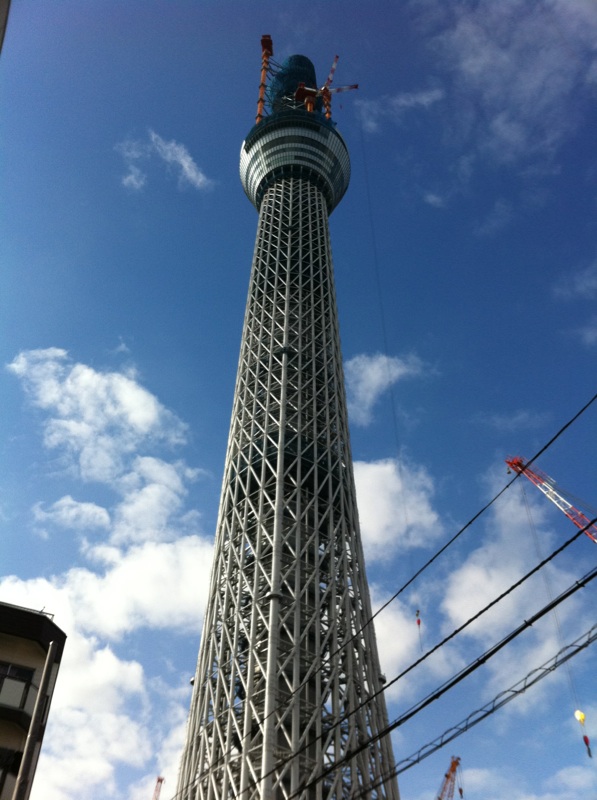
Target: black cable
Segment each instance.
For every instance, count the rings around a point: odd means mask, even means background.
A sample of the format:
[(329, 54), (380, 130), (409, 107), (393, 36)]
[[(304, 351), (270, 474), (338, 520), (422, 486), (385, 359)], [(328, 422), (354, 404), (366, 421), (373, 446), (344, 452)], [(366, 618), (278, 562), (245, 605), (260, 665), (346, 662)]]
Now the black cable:
[(385, 728), (356, 747), (342, 758), (322, 771), (319, 775), (302, 786), (300, 790), (289, 796), (289, 800), (314, 786), (322, 780), (329, 774), (348, 762), (372, 744), (391, 733), (395, 729), (401, 726), (475, 671), (528, 628), (560, 604), (597, 577), (597, 567), (569, 587), (557, 597), (516, 628), (500, 641), (423, 699), (409, 709)]
[[(373, 694), (355, 708), (345, 715), (330, 727), (330, 731), (337, 727), (385, 691), (392, 685), (401, 679), (459, 633), (479, 618), (547, 564), (579, 538), (586, 531), (583, 529), (578, 531), (570, 538), (520, 579), (464, 623), (388, 683), (384, 687)], [(320, 735), (295, 752), (292, 757), (299, 755), (324, 736)], [(272, 774), (291, 759), (281, 762), (272, 770), (261, 778), (262, 779)], [(588, 524), (585, 528), (597, 522), (597, 518)]]
[(388, 780), (406, 771), (437, 751), (470, 729), (515, 698), (519, 696), (532, 686), (567, 662), (597, 640), (597, 623), (573, 642), (563, 647), (547, 662), (531, 671), (521, 680), (507, 689), (501, 692), (491, 701), (481, 708), (472, 712), (467, 718), (446, 731), (434, 740), (420, 748), (417, 752), (397, 763), (394, 768), (375, 784), (369, 786), (360, 793), (354, 796), (351, 800), (357, 800), (382, 785)]
[[(521, 473), (516, 473), (514, 477), (483, 507), (439, 550), (393, 595), (383, 604), (377, 610), (359, 631), (358, 631), (327, 658), (330, 658), (353, 641), (360, 632), (369, 624), (411, 584), (455, 541), (484, 513), (492, 506), (519, 477)], [(564, 424), (552, 438), (527, 462), (526, 466), (531, 464), (551, 446), (568, 427), (584, 413), (597, 398), (597, 392), (568, 422)], [(327, 662), (323, 661), (321, 666)]]
[[(577, 532), (525, 575), (513, 584), (464, 623), (453, 631), (434, 647), (394, 678), (379, 691), (370, 696), (358, 706), (336, 722), (331, 726), (330, 730), (332, 730), (341, 724), (391, 686), (406, 675), (412, 670), (449, 641), (475, 621), (531, 577), (583, 535), (584, 529), (576, 531)], [(295, 752), (290, 757), (278, 762), (274, 768), (269, 772), (261, 776), (259, 781), (252, 781), (249, 786), (255, 786), (259, 782), (281, 769), (288, 763), (314, 744), (324, 736), (320, 735)], [(353, 751), (338, 762), (330, 769), (334, 768), (350, 758), (357, 752)], [(368, 740), (369, 744), (387, 734), (383, 732)], [(437, 699), (436, 692), (442, 690), (440, 694), (444, 693), (443, 687), (439, 687), (439, 690), (427, 696)], [(503, 647), (506, 642), (497, 644), (495, 652)], [(478, 666), (488, 658), (482, 657), (483, 660), (477, 658)], [(597, 522), (597, 517), (585, 526), (587, 527)], [(547, 611), (543, 610), (540, 612), (541, 616)], [(529, 624), (536, 620), (533, 617)], [(425, 703), (426, 698), (420, 702)], [(199, 781), (203, 776), (198, 776)], [(173, 799), (179, 796), (176, 794)]]
[[(540, 570), (548, 563), (583, 535), (584, 530), (577, 530), (575, 534), (511, 586), (442, 640), (394, 678), (330, 726), (326, 733), (315, 737), (294, 752), (291, 757), (280, 762), (269, 772), (261, 776), (262, 780), (277, 771), (292, 759), (304, 752), (327, 735), (384, 692), (391, 686), (406, 675), (449, 641), (488, 611)], [(588, 524), (597, 523), (597, 519)]]
[[(383, 692), (406, 675), (444, 645), (503, 599), (541, 569), (549, 562), (578, 539), (584, 533), (584, 529), (578, 531), (563, 544), (506, 590), (456, 629), (390, 681), (384, 685), (384, 687), (358, 706), (357, 710)], [(591, 524), (597, 523), (597, 517), (590, 523)], [(355, 711), (349, 713), (344, 719), (348, 718)]]

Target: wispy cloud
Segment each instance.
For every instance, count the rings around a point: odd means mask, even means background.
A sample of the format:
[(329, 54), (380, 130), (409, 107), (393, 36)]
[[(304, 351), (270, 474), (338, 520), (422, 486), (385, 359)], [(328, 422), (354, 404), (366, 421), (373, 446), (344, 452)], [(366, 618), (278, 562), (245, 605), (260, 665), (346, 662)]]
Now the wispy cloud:
[(513, 800), (578, 800), (580, 796), (589, 797), (595, 796), (597, 792), (597, 777), (593, 767), (574, 766), (560, 770), (542, 783), (538, 783), (534, 775), (518, 772), (515, 767), (506, 771), (482, 768), (463, 768), (463, 782), (466, 787), (466, 794), (477, 797), (490, 797), (499, 800), (506, 798)]
[(391, 96), (385, 96), (376, 100), (366, 100), (356, 99), (355, 104), (365, 130), (373, 132), (379, 130), (382, 118), (389, 118), (399, 123), (407, 112), (419, 110), (426, 111), (444, 98), (444, 90), (437, 88), (433, 88), (412, 92), (400, 92)]
[[(548, 528), (546, 503), (522, 493), (522, 487), (514, 486), (494, 505), (486, 523), (486, 531), (482, 541), (448, 577), (443, 590), (442, 610), (446, 616), (445, 624), (447, 629), (460, 625), (517, 581), (539, 560), (537, 550), (546, 555), (552, 548), (557, 535)], [(539, 575), (527, 581), (465, 630), (462, 635), (463, 647), (467, 639), (484, 647), (491, 645), (533, 613), (573, 582), (574, 577), (562, 567), (554, 565), (550, 573), (550, 593)], [(507, 686), (553, 656), (561, 647), (555, 627), (549, 620), (535, 624), (526, 636), (489, 665), (491, 677), (486, 691), (494, 692)], [(583, 601), (581, 597), (559, 608), (560, 622), (566, 621), (569, 641), (583, 632), (584, 622), (578, 612)], [(504, 478), (495, 467), (485, 478), (491, 496), (503, 486)], [(525, 701), (517, 704), (517, 714), (526, 709)], [(531, 525), (536, 533), (539, 544), (531, 533)]]
[(171, 165), (178, 171), (180, 185), (189, 185), (197, 189), (206, 189), (211, 187), (212, 183), (197, 166), (185, 146), (173, 140), (169, 141), (163, 140), (155, 131), (150, 131), (150, 139), (153, 150), (166, 164)]
[(372, 412), (375, 405), (383, 393), (400, 380), (423, 375), (425, 370), (423, 363), (417, 356), (411, 354), (404, 358), (392, 357), (377, 353), (373, 355), (362, 354), (354, 357), (346, 362), (345, 369), (349, 413), (352, 422), (364, 426), (369, 425), (372, 420)]
[(586, 267), (564, 275), (553, 287), (554, 296), (566, 299), (584, 299), (591, 300), (597, 297), (597, 260)]
[(492, 208), (484, 220), (476, 227), (476, 234), (479, 236), (491, 236), (507, 226), (513, 218), (513, 211), (511, 203), (503, 199), (497, 199)]
[(577, 332), (582, 342), (587, 346), (593, 346), (597, 344), (597, 316), (593, 315), (589, 321), (584, 325), (578, 328), (576, 332)]
[[(585, 308), (585, 319), (583, 323), (568, 332), (578, 338), (587, 347), (592, 347), (597, 344), (597, 315), (590, 313), (594, 304), (582, 306), (582, 301), (594, 301), (597, 296), (597, 260), (586, 267), (564, 274), (554, 285), (552, 290), (555, 297), (567, 301), (574, 301), (579, 310)], [(583, 316), (579, 313), (579, 317)]]
[(146, 184), (148, 179), (146, 174), (138, 164), (148, 162), (153, 156), (174, 170), (178, 177), (178, 184), (181, 189), (187, 186), (200, 190), (212, 189), (213, 183), (197, 165), (185, 145), (173, 140), (167, 141), (154, 131), (150, 129), (147, 140), (125, 140), (117, 144), (115, 148), (123, 157), (127, 171), (121, 181), (123, 186), (134, 191), (140, 191)]
[(474, 416), (474, 422), (478, 424), (491, 427), (503, 432), (534, 429), (538, 429), (544, 427), (550, 420), (552, 416), (548, 413), (544, 413), (531, 411), (524, 409), (519, 409), (507, 414), (502, 413), (480, 412)]
[(550, 157), (576, 124), (578, 110), (571, 100), (571, 89), (588, 82), (595, 69), (593, 45), (597, 29), (597, 6), (577, 0), (530, 4), (522, 0), (514, 0), (506, 5), (483, 0), (476, 4), (457, 4), (446, 11), (445, 28), (432, 39), (432, 46), (451, 70), (453, 81), (452, 94), (460, 100), (467, 98), (466, 107), (459, 106), (460, 118), (465, 124), (459, 132), (482, 153), (498, 163), (510, 163), (535, 156)]
[(447, 201), (446, 198), (436, 193), (430, 192), (426, 192), (423, 196), (424, 202), (433, 207), (437, 208), (441, 208), (445, 206)]

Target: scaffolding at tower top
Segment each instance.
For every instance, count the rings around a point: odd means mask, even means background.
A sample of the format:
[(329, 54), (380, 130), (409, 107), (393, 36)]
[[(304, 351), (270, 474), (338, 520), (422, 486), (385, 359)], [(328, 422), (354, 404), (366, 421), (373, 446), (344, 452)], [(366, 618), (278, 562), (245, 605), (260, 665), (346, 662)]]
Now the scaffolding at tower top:
[[(272, 61), (273, 53), (273, 44), (270, 35), (264, 35), (261, 40), (262, 52), (262, 62), (256, 120), (256, 124), (262, 122), (268, 110), (269, 115), (295, 109), (305, 110), (323, 116), (327, 121), (331, 121), (331, 99), (333, 94), (358, 89), (358, 83), (337, 87), (331, 87), (339, 57), (335, 56), (327, 78), (323, 85), (318, 87), (314, 66), (308, 58), (302, 55), (292, 55), (281, 64), (276, 64)], [(269, 85), (267, 79), (269, 75), (270, 80)]]

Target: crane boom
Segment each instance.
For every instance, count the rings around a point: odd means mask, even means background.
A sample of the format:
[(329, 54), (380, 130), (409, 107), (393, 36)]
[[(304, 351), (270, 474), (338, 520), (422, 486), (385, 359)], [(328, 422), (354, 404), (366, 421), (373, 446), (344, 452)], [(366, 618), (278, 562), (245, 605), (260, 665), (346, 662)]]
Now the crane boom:
[(159, 800), (162, 786), (165, 781), (165, 777), (159, 776), (157, 778), (153, 796), (152, 800)]
[[(445, 775), (438, 795), (437, 800), (453, 800), (457, 773), (460, 763), (460, 757), (453, 757), (451, 759), (451, 763), (449, 768)], [(462, 790), (459, 789), (460, 798), (463, 796)]]
[(525, 464), (525, 460), (520, 455), (506, 459), (506, 463), (510, 469), (519, 474), (523, 474), (527, 478), (576, 525), (579, 529), (583, 529), (586, 534), (593, 542), (597, 544), (597, 525), (591, 523), (590, 519), (561, 495), (555, 488), (555, 481), (537, 468), (531, 468)]

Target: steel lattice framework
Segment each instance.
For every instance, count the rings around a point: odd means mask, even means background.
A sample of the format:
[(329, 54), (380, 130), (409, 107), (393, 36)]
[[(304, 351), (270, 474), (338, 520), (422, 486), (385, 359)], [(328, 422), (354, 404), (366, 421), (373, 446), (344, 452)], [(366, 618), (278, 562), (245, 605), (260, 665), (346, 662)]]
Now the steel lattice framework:
[[(365, 703), (382, 685), (360, 538), (350, 446), (327, 216), (347, 189), (350, 167), (344, 141), (324, 117), (295, 108), (270, 116), (253, 129), (241, 150), (241, 179), (260, 214), (244, 326), (220, 508), (210, 594), (199, 657), (177, 798), (286, 800), (291, 797), (327, 800), (348, 798), (372, 786), (369, 797), (399, 800), (395, 778), (382, 782), (395, 766), (388, 736), (348, 760), (347, 754), (388, 725), (383, 695)], [(337, 762), (340, 766), (308, 789), (300, 789)]]

